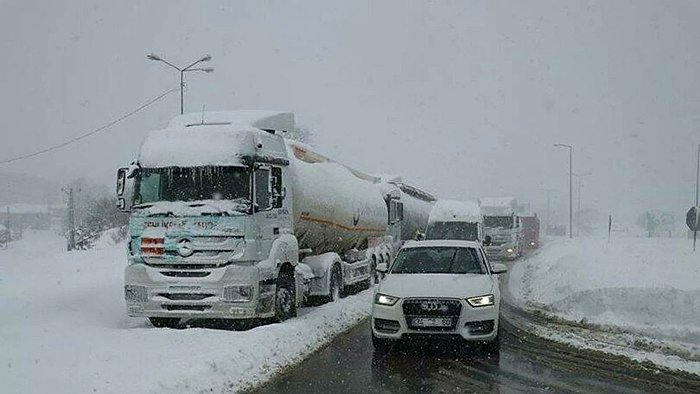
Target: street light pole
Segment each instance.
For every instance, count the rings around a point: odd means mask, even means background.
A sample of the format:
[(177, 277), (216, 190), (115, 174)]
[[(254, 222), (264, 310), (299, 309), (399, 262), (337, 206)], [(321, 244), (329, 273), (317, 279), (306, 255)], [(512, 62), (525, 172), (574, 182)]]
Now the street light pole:
[(192, 71), (202, 71), (208, 73), (215, 71), (213, 68), (192, 68), (196, 65), (202, 62), (207, 62), (212, 59), (211, 55), (206, 55), (186, 67), (182, 68), (175, 65), (167, 61), (161, 57), (152, 53), (145, 56), (150, 60), (163, 62), (165, 64), (179, 71), (180, 75), (180, 115), (184, 114), (184, 73)]
[(551, 207), (550, 200), (551, 202), (550, 193), (554, 191), (554, 189), (542, 189), (546, 192), (547, 202), (546, 214), (545, 221), (545, 228), (544, 235), (549, 235), (550, 221), (550, 209)]
[[(697, 156), (696, 173), (696, 193), (695, 197), (696, 217), (696, 225), (697, 227), (698, 218), (700, 217), (700, 213), (697, 208), (700, 202), (699, 200), (700, 194), (700, 144), (698, 144)], [(693, 231), (693, 251), (696, 252), (697, 233), (697, 229)]]
[(572, 182), (573, 174), (573, 146), (566, 144), (554, 144), (555, 147), (565, 147), (569, 149), (569, 162), (570, 166), (569, 171), (569, 237), (573, 238), (573, 186), (572, 187), (573, 181)]
[(573, 175), (577, 177), (578, 182), (577, 205), (577, 236), (580, 236), (581, 209), (581, 192), (582, 178), (586, 176), (593, 175), (591, 174), (593, 173), (589, 172), (588, 173), (578, 174), (574, 173)]

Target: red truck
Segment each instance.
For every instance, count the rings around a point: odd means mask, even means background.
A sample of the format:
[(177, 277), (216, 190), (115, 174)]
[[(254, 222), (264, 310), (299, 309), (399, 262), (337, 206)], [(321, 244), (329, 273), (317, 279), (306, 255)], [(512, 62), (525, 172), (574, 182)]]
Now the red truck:
[(521, 228), (521, 243), (524, 249), (529, 250), (535, 249), (539, 247), (540, 229), (540, 223), (539, 219), (535, 213), (534, 215), (530, 216), (520, 216)]

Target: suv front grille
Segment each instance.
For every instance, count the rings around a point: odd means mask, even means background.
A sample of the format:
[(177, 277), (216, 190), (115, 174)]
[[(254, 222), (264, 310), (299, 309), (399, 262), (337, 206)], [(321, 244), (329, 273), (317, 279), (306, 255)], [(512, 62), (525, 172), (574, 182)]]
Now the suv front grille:
[[(410, 329), (438, 331), (445, 330), (454, 330), (458, 322), (461, 311), (462, 305), (460, 301), (455, 299), (433, 298), (414, 298), (403, 300), (402, 307), (407, 324)], [(450, 319), (450, 324), (445, 326), (434, 326), (426, 327), (415, 324), (415, 318), (446, 318)]]

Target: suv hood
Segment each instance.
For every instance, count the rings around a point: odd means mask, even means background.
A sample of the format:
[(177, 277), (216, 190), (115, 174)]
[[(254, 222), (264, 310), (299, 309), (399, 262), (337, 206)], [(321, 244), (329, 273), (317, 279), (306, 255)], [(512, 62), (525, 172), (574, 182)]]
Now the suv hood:
[(489, 294), (493, 294), (494, 290), (493, 285), (494, 283), (490, 275), (470, 274), (388, 274), (380, 284), (377, 291), (381, 293), (403, 298), (410, 297), (439, 297), (462, 298)]

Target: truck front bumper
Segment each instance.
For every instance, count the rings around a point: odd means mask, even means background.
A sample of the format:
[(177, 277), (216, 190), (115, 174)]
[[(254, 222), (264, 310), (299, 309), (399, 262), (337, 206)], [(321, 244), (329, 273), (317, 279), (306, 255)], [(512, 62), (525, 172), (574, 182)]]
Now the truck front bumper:
[(200, 319), (214, 318), (239, 319), (270, 317), (274, 312), (274, 287), (259, 281), (259, 272), (256, 266), (244, 266), (230, 265), (218, 268), (196, 269), (175, 269), (154, 267), (143, 264), (130, 264), (125, 271), (125, 284), (124, 288), (127, 312), (128, 316)]
[(485, 246), (484, 250), (489, 258), (496, 260), (515, 260), (518, 256), (518, 251), (515, 247), (504, 245), (498, 246)]

